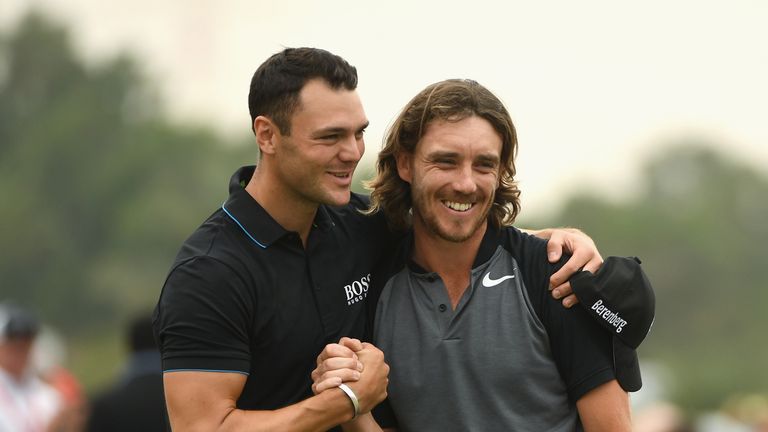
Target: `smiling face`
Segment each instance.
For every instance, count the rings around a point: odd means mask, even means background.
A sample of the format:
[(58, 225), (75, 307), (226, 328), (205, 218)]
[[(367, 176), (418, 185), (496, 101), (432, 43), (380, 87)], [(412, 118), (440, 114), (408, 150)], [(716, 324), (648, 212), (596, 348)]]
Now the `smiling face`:
[(310, 205), (324, 204), (337, 206), (346, 204), (349, 200), (353, 172), (364, 152), (363, 134), (368, 122), (357, 92), (344, 89), (334, 89), (321, 79), (315, 79), (307, 82), (300, 92), (300, 102), (291, 119), (290, 136), (276, 132), (273, 159), (276, 165), (276, 172), (284, 188), (285, 199), (295, 199)]
[(487, 120), (472, 115), (459, 121), (436, 120), (427, 126), (426, 132), (418, 143), (413, 153), (400, 153), (397, 157), (398, 175), (410, 184), (413, 203), (413, 225), (415, 233), (453, 242), (463, 242), (475, 235), (482, 235), (499, 181), (502, 139)]

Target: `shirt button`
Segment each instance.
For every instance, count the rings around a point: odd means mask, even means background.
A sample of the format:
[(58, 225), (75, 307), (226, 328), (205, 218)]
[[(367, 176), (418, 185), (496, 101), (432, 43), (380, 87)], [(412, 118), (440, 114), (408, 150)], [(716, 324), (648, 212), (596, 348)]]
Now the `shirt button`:
[(444, 304), (440, 304), (438, 307), (439, 311), (441, 312), (445, 312), (447, 310), (447, 306)]
[(433, 276), (428, 276), (427, 279), (427, 281), (431, 283), (435, 282), (436, 278)]

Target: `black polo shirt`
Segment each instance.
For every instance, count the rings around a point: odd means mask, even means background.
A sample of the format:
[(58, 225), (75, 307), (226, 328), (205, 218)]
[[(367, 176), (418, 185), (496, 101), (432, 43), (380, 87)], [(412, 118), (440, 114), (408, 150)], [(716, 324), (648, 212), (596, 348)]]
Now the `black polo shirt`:
[(367, 197), (353, 194), (349, 205), (337, 208), (319, 206), (305, 250), (297, 233), (285, 231), (244, 189), (255, 167), (245, 167), (236, 172), (230, 183), (230, 197), (184, 243), (165, 282), (155, 313), (155, 331), (161, 348), (163, 371), (198, 370), (242, 373), (249, 376), (237, 404), (240, 409), (275, 409), (295, 403), (311, 396), (311, 374), (317, 356), (327, 343), (337, 342), (342, 336), (363, 338), (366, 323), (365, 302), (373, 266), (380, 255), (386, 240), (386, 225), (383, 217), (365, 217), (357, 211), (368, 206)]

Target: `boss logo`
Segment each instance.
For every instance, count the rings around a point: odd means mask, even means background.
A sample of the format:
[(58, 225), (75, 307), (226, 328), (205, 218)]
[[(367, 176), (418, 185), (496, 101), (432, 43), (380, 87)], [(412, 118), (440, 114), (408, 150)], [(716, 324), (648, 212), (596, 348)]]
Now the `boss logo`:
[(366, 296), (369, 288), (370, 280), (370, 273), (351, 283), (344, 286), (344, 287), (347, 302), (348, 306), (363, 300)]

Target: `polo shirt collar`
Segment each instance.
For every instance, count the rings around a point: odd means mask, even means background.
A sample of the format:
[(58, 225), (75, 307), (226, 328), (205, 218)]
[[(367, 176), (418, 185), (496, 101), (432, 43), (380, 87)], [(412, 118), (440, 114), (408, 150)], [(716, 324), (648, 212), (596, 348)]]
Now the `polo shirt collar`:
[[(256, 166), (245, 166), (237, 170), (230, 179), (229, 186), (230, 196), (222, 206), (222, 210), (235, 222), (254, 243), (263, 248), (267, 248), (284, 236), (291, 234), (276, 221), (269, 214), (245, 189), (253, 174)], [(325, 206), (320, 205), (316, 213), (312, 228), (317, 228), (323, 231), (328, 231), (334, 226), (328, 210)]]
[(493, 222), (489, 219), (487, 224), (486, 229), (473, 265), (473, 269), (476, 268), (490, 260), (495, 253), (499, 245), (502, 244), (502, 240), (503, 230), (495, 226)]
[[(492, 258), (498, 247), (502, 242), (503, 231), (494, 225), (489, 218), (486, 229), (477, 254), (473, 263), (473, 269), (478, 267)], [(404, 247), (405, 245), (408, 261), (408, 266), (413, 272), (422, 274), (431, 273), (413, 261), (412, 257), (414, 244), (413, 231), (411, 230), (408, 236), (405, 240)]]

